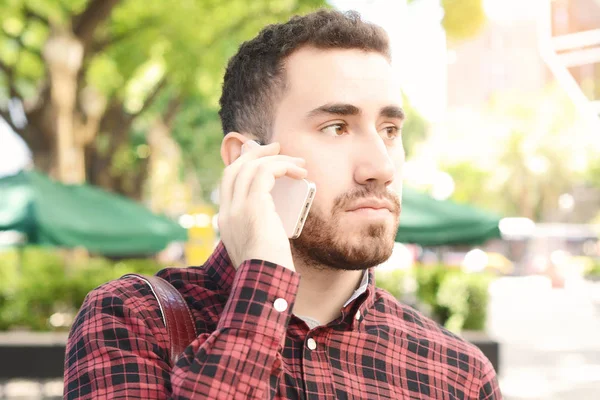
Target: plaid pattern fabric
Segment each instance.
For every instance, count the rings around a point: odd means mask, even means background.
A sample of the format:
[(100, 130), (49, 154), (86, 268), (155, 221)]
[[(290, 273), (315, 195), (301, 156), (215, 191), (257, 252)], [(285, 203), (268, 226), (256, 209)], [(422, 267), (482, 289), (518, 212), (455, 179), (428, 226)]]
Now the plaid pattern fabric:
[(188, 347), (175, 367), (170, 368), (167, 353), (167, 338), (157, 302), (147, 286), (135, 279), (127, 278), (110, 282), (94, 290), (87, 296), (70, 332), (66, 355), (64, 396), (68, 399), (156, 399), (160, 398), (195, 399), (473, 399), (489, 400), (502, 398), (492, 366), (479, 350), (408, 307), (398, 303), (391, 295), (374, 287), (373, 271), (369, 271), (369, 285), (366, 292), (343, 308), (341, 317), (327, 325), (310, 330), (305, 323), (291, 313), (300, 278), (298, 274), (283, 267), (259, 260), (246, 261), (237, 272), (231, 265), (225, 248), (220, 244), (205, 266), (164, 270), (158, 273), (179, 290), (190, 305), (199, 335)]

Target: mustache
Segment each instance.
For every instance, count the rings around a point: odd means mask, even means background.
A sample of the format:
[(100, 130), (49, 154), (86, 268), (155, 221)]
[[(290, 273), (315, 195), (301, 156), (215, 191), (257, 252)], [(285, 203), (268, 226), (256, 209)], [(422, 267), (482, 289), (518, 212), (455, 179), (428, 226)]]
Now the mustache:
[(368, 198), (370, 199), (374, 198), (387, 201), (392, 205), (392, 212), (397, 215), (401, 210), (401, 203), (399, 195), (385, 188), (370, 186), (363, 186), (355, 189), (336, 198), (333, 205), (334, 210), (344, 210), (351, 204), (359, 200)]

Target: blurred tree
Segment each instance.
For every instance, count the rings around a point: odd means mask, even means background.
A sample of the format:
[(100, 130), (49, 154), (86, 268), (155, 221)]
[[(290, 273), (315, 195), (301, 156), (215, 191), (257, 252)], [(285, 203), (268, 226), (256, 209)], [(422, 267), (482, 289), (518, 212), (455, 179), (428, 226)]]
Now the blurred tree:
[(598, 158), (592, 162), (589, 167), (586, 173), (586, 179), (587, 183), (599, 189), (600, 189), (600, 158)]
[(451, 199), (459, 203), (470, 203), (492, 211), (499, 211), (497, 201), (497, 194), (491, 189), (491, 173), (470, 162), (466, 161), (444, 166), (440, 169), (450, 174), (455, 183), (455, 189), (451, 197)]
[(585, 137), (576, 124), (576, 112), (574, 106), (560, 89), (552, 85), (538, 93), (507, 92), (496, 97), (490, 105), (498, 121), (502, 120), (508, 132), (507, 140), (496, 171), (499, 191), (502, 196), (506, 213), (530, 218), (537, 221), (552, 219), (556, 218), (560, 195), (569, 192), (575, 183), (581, 180), (581, 167), (585, 149)]
[(218, 115), (218, 108), (216, 104), (207, 104), (204, 98), (199, 96), (194, 96), (188, 98), (181, 108), (179, 115), (173, 126), (172, 136), (181, 145), (184, 169), (189, 172), (188, 179), (194, 179), (196, 184), (191, 186), (199, 190), (193, 194), (193, 198), (202, 198), (206, 201), (210, 201), (212, 191), (217, 187), (223, 167), (220, 152), (220, 148), (223, 135), (221, 124)]
[(403, 95), (403, 106), (406, 116), (406, 120), (403, 125), (402, 130), (402, 140), (406, 155), (407, 158), (413, 154), (416, 146), (427, 138), (428, 128), (427, 122), (411, 104), (409, 98), (405, 95)]
[[(477, 34), (485, 24), (486, 18), (483, 6), (483, 0), (440, 0), (444, 13), (442, 24), (450, 41), (457, 41), (469, 38)], [(408, 0), (409, 3), (423, 0)]]
[[(171, 3), (162, 1), (103, 0), (8, 0), (0, 3), (0, 98), (7, 107), (0, 108), (0, 114), (25, 141), (32, 151), (36, 167), (66, 181), (82, 181), (86, 176), (90, 182), (135, 198), (140, 197), (149, 157), (143, 132), (158, 119), (167, 126), (173, 125), (184, 105), (201, 106), (213, 118), (224, 62), (235, 50), (239, 42), (253, 35), (264, 25), (322, 5), (322, 0), (258, 0), (249, 3), (243, 0), (224, 2), (209, 0)], [(196, 143), (192, 147), (197, 151), (200, 144)]]
[[(218, 179), (222, 167), (218, 152), (221, 136), (217, 113), (217, 105), (223, 66), (240, 42), (252, 36), (265, 24), (286, 19), (294, 13), (302, 13), (325, 4), (325, 0), (259, 0), (249, 3), (243, 0), (224, 2), (209, 0), (171, 3), (155, 0), (143, 2), (131, 0), (7, 0), (0, 2), (0, 114), (25, 141), (31, 149), (36, 167), (62, 180), (76, 182), (83, 180), (135, 198), (140, 198), (152, 155), (146, 140), (147, 131), (157, 123), (170, 129), (175, 140), (182, 145), (183, 170), (195, 172), (203, 195), (207, 197)], [(475, 32), (477, 3), (470, 0), (441, 1), (446, 13), (444, 25), (450, 37), (460, 37), (465, 32)], [(408, 153), (427, 131), (423, 120), (408, 107), (408, 119), (404, 129), (404, 138)]]
[(559, 197), (565, 193), (569, 193), (578, 182), (582, 182), (584, 171), (589, 158), (587, 130), (578, 125), (577, 113), (573, 105), (562, 91), (553, 84), (539, 92), (527, 93), (516, 91), (500, 93), (490, 103), (491, 124), (505, 127), (507, 135), (503, 143), (498, 144), (503, 147), (497, 165), (491, 176), (495, 186), (499, 204), (498, 208), (507, 215), (517, 215), (530, 218), (537, 221), (555, 221), (560, 218)]
[(590, 221), (591, 224), (600, 225), (600, 210), (595, 217)]
[[(553, 85), (539, 92), (506, 91), (497, 93), (488, 105), (481, 121), (474, 121), (475, 128), (469, 134), (471, 146), (476, 146), (477, 151), (463, 161), (444, 161), (441, 168), (454, 178), (455, 184), (454, 200), (473, 204), (509, 216), (523, 216), (539, 221), (558, 221), (564, 219), (566, 213), (559, 208), (559, 198), (563, 194), (572, 192), (573, 188), (587, 181), (591, 184), (598, 176), (599, 168), (593, 161), (599, 157), (593, 155), (587, 130), (579, 124), (575, 108), (560, 89)], [(455, 134), (458, 138), (464, 135), (465, 128), (458, 127), (461, 131)], [(469, 140), (464, 140), (465, 145), (469, 146)], [(591, 161), (589, 167), (586, 160)]]
[[(202, 197), (206, 200), (210, 199), (211, 193), (218, 183), (222, 169), (222, 162), (220, 156), (220, 146), (223, 135), (217, 113), (217, 107), (207, 103), (205, 98), (200, 96), (190, 96), (182, 106), (177, 118), (174, 122), (172, 133), (174, 138), (181, 146), (185, 168), (189, 171), (193, 171), (201, 193), (195, 193), (196, 197)], [(402, 129), (402, 142), (407, 156), (411, 155), (415, 147), (427, 137), (428, 127), (426, 121), (411, 104), (407, 97), (403, 95), (403, 108), (406, 114), (406, 120)]]

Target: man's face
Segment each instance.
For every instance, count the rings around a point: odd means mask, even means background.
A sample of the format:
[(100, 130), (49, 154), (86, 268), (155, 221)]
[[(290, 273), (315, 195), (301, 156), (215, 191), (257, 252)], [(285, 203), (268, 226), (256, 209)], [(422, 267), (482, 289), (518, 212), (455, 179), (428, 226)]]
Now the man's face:
[(307, 179), (316, 184), (317, 193), (301, 236), (292, 242), (293, 255), (312, 265), (322, 265), (337, 269), (362, 269), (374, 266), (386, 260), (391, 255), (400, 212), (401, 172), (404, 154), (400, 133), (403, 117), (401, 109), (401, 90), (394, 78), (390, 63), (380, 54), (355, 50), (320, 50), (308, 47), (294, 52), (286, 61), (286, 88), (282, 99), (276, 105), (272, 140), (281, 143), (281, 153), (304, 158), (309, 175)]

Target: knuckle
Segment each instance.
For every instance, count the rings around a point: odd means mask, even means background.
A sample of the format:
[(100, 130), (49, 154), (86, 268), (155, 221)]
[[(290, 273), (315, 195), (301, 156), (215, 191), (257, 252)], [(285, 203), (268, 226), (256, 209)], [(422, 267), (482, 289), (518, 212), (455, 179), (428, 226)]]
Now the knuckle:
[(239, 220), (239, 219), (243, 214), (244, 216), (244, 210), (239, 206), (234, 206), (229, 210), (228, 221), (234, 221)]
[(229, 225), (229, 218), (223, 213), (219, 213), (219, 214), (217, 221), (218, 225), (222, 230), (222, 227), (225, 227)]
[(261, 204), (264, 208), (264, 205), (268, 204), (268, 202), (273, 200), (272, 199), (271, 194), (268, 192), (256, 191), (250, 194), (248, 199), (250, 203), (257, 204)]
[(232, 165), (231, 164), (227, 166), (226, 166), (223, 171), (223, 179), (227, 179), (228, 178), (232, 175), (233, 171), (232, 169)]
[(268, 163), (263, 163), (257, 167), (256, 171), (257, 175), (265, 175), (269, 173), (271, 169)]

